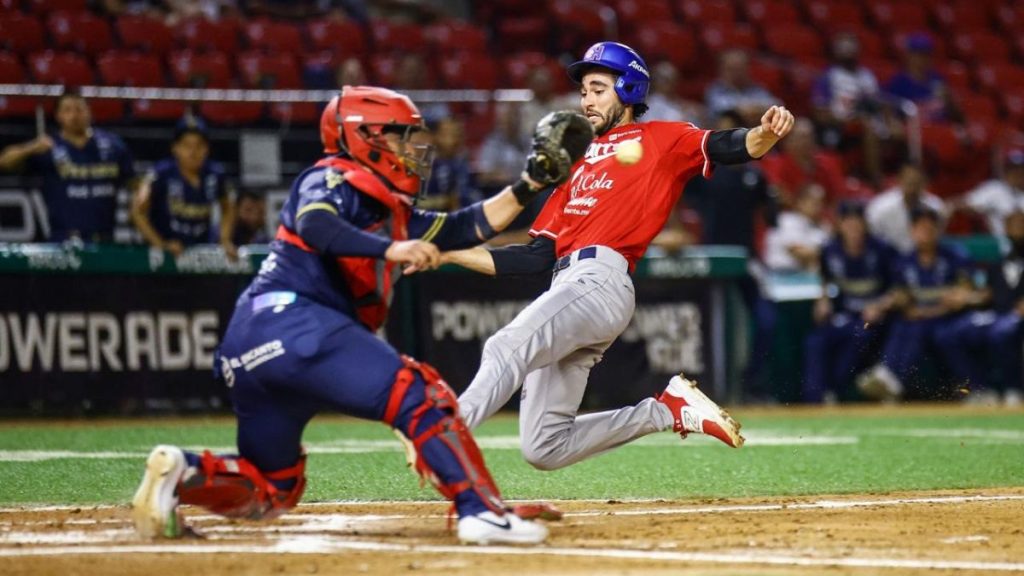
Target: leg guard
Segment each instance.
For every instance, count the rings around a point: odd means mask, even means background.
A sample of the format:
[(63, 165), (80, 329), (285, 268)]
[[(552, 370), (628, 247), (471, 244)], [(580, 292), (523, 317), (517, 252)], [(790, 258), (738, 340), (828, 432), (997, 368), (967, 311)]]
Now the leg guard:
[[(207, 451), (201, 457), (200, 466), (187, 472), (178, 487), (180, 503), (200, 506), (220, 515), (232, 518), (273, 519), (297, 505), (305, 488), (305, 455), (303, 454), (297, 464), (286, 469), (265, 473), (243, 458), (220, 457)], [(278, 488), (270, 481), (282, 481), (295, 480), (294, 486), (286, 491)]]
[[(430, 481), (444, 497), (450, 500), (467, 490), (473, 490), (486, 507), (499, 514), (503, 514), (505, 510), (499, 491), (487, 469), (482, 455), (468, 428), (459, 416), (456, 395), (433, 367), (403, 355), (404, 367), (399, 370), (385, 412), (384, 421), (393, 426), (409, 389), (416, 380), (415, 373), (419, 374), (425, 383), (424, 400), (412, 413), (405, 435), (412, 448), (407, 447), (407, 454), (414, 468), (421, 478)], [(454, 456), (465, 477), (462, 481), (444, 482), (423, 455), (423, 445), (435, 438), (444, 444)], [(436, 409), (444, 414), (441, 418), (425, 430), (420, 430), (420, 421), (427, 412)]]

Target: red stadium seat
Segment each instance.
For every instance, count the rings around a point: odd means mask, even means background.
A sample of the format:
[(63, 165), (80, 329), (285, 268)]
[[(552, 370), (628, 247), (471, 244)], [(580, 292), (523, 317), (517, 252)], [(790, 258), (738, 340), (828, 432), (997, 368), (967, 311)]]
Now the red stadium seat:
[(374, 48), (378, 53), (395, 52), (419, 52), (424, 48), (425, 42), (421, 27), (415, 24), (403, 23), (396, 23), (379, 19), (372, 21), (370, 26), (374, 44)]
[(238, 56), (238, 68), (244, 85), (251, 88), (278, 89), (296, 89), (301, 87), (301, 81), (295, 59), (290, 53), (283, 53), (265, 54), (258, 52), (247, 52)]
[(969, 92), (962, 92), (956, 94), (956, 101), (965, 117), (974, 120), (989, 122), (995, 122), (999, 116), (999, 110), (995, 102), (988, 95)]
[(1024, 4), (1005, 3), (998, 7), (996, 14), (996, 20), (1004, 31), (1011, 34), (1016, 34), (1020, 27), (1024, 25)]
[(783, 24), (798, 24), (801, 20), (800, 15), (795, 5), (785, 0), (749, 0), (741, 3), (744, 7), (748, 20), (757, 23), (765, 32), (768, 28)]
[(987, 62), (999, 61), (1004, 62), (1009, 60), (1011, 55), (1011, 47), (1002, 36), (988, 31), (960, 32), (953, 37), (953, 46), (958, 57), (966, 61)]
[(155, 56), (147, 54), (131, 53), (108, 52), (99, 59), (97, 63), (101, 80), (105, 85), (118, 86), (153, 87), (165, 85), (164, 77), (161, 62)]
[(549, 11), (554, 20), (555, 27), (560, 31), (554, 37), (556, 50), (581, 55), (591, 44), (603, 40), (606, 36), (605, 21), (594, 3), (583, 0), (551, 0)]
[(228, 59), (223, 53), (196, 53), (189, 51), (183, 51), (172, 54), (168, 61), (172, 79), (175, 86), (180, 87), (225, 88), (230, 87), (232, 72)]
[(267, 20), (257, 20), (249, 22), (244, 25), (244, 33), (250, 48), (265, 50), (269, 52), (280, 53), (297, 54), (303, 51), (302, 38), (298, 27), (290, 23)]
[(357, 23), (350, 21), (341, 22), (334, 20), (315, 19), (307, 24), (307, 36), (315, 50), (338, 52), (345, 56), (363, 56), (367, 51), (367, 40), (363, 30)]
[(979, 66), (977, 70), (978, 79), (984, 87), (994, 92), (1013, 90), (1024, 88), (1024, 68), (1005, 63), (996, 63), (994, 64), (984, 64)]
[(276, 121), (287, 124), (312, 124), (318, 121), (321, 113), (321, 107), (314, 103), (310, 102), (283, 102), (270, 104), (270, 116)]
[(563, 66), (542, 52), (520, 52), (508, 56), (503, 60), (501, 68), (505, 77), (498, 85), (519, 88), (526, 88), (531, 71), (540, 68), (547, 68), (556, 86), (555, 92), (566, 92), (569, 88), (569, 81)]
[(710, 24), (699, 28), (699, 32), (706, 51), (710, 54), (716, 54), (726, 49), (737, 48), (752, 51), (758, 49), (758, 42), (757, 35), (753, 28), (745, 24), (730, 25), (726, 24)]
[[(850, 30), (857, 38), (859, 43), (861, 57), (870, 58), (883, 58), (888, 57), (889, 49), (885, 40), (878, 33), (866, 28)], [(836, 32), (840, 31), (837, 28)]]
[[(36, 107), (36, 98), (22, 97), (0, 96), (0, 117), (25, 117), (33, 115)], [(0, 83), (18, 84), (27, 82), (28, 78), (22, 64), (15, 55), (6, 53), (0, 53)]]
[(231, 55), (237, 52), (239, 44), (238, 36), (239, 26), (237, 22), (230, 20), (211, 21), (204, 18), (192, 18), (182, 22), (175, 28), (175, 34), (185, 47), (197, 51), (212, 51), (225, 53)]
[(1002, 104), (1004, 109), (1014, 125), (1021, 126), (1024, 122), (1024, 89), (1014, 89), (1002, 93)]
[(29, 4), (31, 11), (36, 14), (47, 14), (56, 11), (64, 10), (73, 11), (83, 11), (87, 10), (87, 0), (31, 0)]
[(966, 2), (962, 0), (951, 4), (946, 2), (935, 4), (933, 8), (933, 12), (935, 19), (943, 29), (950, 33), (960, 30), (970, 30), (981, 31), (989, 28), (991, 15), (990, 6), (976, 0), (971, 0)]
[(878, 58), (861, 58), (861, 65), (870, 70), (875, 76), (880, 86), (886, 85), (892, 77), (896, 75), (901, 69), (900, 65), (890, 60)]
[(40, 53), (34, 54), (29, 57), (29, 63), (33, 78), (39, 83), (62, 84), (74, 87), (94, 84), (95, 77), (92, 69), (86, 59), (76, 53), (47, 51)]
[(776, 54), (790, 58), (799, 59), (806, 55), (812, 55), (820, 57), (826, 54), (825, 48), (817, 31), (812, 28), (797, 24), (784, 24), (776, 25), (772, 24), (764, 30), (765, 45), (767, 49)]
[(57, 11), (50, 14), (47, 20), (47, 26), (56, 48), (72, 50), (91, 56), (95, 56), (112, 48), (113, 44), (110, 26), (106, 21), (91, 13), (83, 12)]
[(42, 50), (45, 44), (42, 26), (37, 18), (16, 12), (2, 12), (0, 16), (0, 45), (3, 49), (22, 54), (26, 54)]
[(811, 21), (818, 29), (831, 31), (841, 29), (859, 30), (865, 28), (865, 21), (863, 9), (858, 3), (829, 0), (813, 0), (807, 3), (807, 11)]
[(444, 83), (449, 89), (462, 88), (491, 90), (498, 87), (498, 66), (488, 55), (480, 53), (467, 52), (457, 54), (442, 60), (440, 70)]
[(677, 4), (677, 9), (686, 22), (694, 26), (702, 26), (710, 23), (733, 24), (738, 20), (734, 5), (730, 0), (680, 0)]
[(698, 51), (696, 41), (691, 31), (671, 21), (653, 23), (640, 27), (629, 40), (631, 46), (635, 48), (645, 59), (651, 67), (659, 60), (667, 60), (673, 63), (679, 70), (688, 71), (698, 68)]
[(256, 123), (263, 118), (263, 104), (255, 103), (223, 102), (202, 102), (199, 107), (200, 115), (207, 120), (214, 124), (238, 126)]
[(376, 54), (370, 57), (368, 72), (371, 77), (372, 83), (383, 86), (393, 86), (398, 65), (398, 57), (390, 54)]
[(645, 23), (666, 22), (672, 22), (675, 17), (671, 5), (668, 0), (616, 0), (614, 5), (621, 30), (625, 30)]
[(888, 1), (877, 1), (868, 3), (868, 8), (875, 22), (879, 25), (886, 28), (926, 30), (930, 28), (927, 12), (924, 6), (916, 2), (909, 2), (901, 0), (892, 0)]
[(544, 50), (549, 46), (549, 37), (550, 23), (546, 18), (531, 16), (525, 17), (513, 17), (502, 19), (498, 25), (498, 41), (500, 52), (514, 52), (526, 48)]
[(123, 47), (144, 51), (162, 57), (166, 55), (173, 47), (173, 37), (170, 29), (160, 20), (151, 17), (129, 15), (119, 17), (115, 26)]
[(175, 121), (184, 116), (187, 105), (185, 103), (165, 100), (135, 100), (130, 103), (131, 114), (134, 119), (152, 121)]
[(786, 91), (786, 75), (784, 69), (776, 62), (764, 59), (755, 58), (750, 61), (750, 74), (756, 83), (761, 85), (773, 94), (777, 95)]
[(446, 53), (461, 51), (483, 52), (487, 51), (487, 35), (482, 29), (472, 24), (460, 21), (451, 20), (430, 25), (425, 28), (423, 33), (426, 40), (437, 50)]
[(947, 60), (940, 63), (936, 68), (953, 91), (964, 91), (976, 89), (976, 84), (971, 76), (970, 69), (962, 62), (951, 60)]

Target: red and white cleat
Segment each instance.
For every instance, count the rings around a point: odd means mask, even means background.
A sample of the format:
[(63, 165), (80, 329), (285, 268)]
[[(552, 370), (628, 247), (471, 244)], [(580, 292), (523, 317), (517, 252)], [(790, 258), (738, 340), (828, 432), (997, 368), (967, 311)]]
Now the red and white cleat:
[(742, 446), (745, 439), (740, 434), (740, 424), (698, 389), (696, 383), (685, 378), (681, 375), (671, 377), (669, 384), (657, 400), (667, 406), (673, 414), (674, 420), (673, 431), (679, 433), (685, 438), (688, 433), (694, 432), (713, 436), (729, 446), (737, 448)]

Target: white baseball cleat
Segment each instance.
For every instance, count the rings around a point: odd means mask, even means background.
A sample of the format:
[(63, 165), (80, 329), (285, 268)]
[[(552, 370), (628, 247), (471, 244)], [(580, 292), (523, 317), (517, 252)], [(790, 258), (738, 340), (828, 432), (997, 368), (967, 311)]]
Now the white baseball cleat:
[(506, 513), (502, 517), (491, 511), (487, 511), (479, 514), (460, 518), (458, 522), (458, 538), (462, 543), (486, 545), (494, 543), (503, 544), (537, 544), (542, 542), (548, 537), (548, 529), (541, 524), (524, 520), (511, 513)]
[(175, 446), (159, 445), (153, 449), (147, 459), (144, 477), (132, 501), (132, 516), (136, 531), (140, 537), (151, 539), (156, 537), (175, 538), (182, 536), (183, 526), (177, 508), (179, 501), (177, 493), (177, 486), (187, 467), (183, 451)]
[(673, 431), (679, 433), (685, 438), (688, 433), (694, 432), (713, 436), (729, 446), (737, 448), (741, 447), (745, 440), (739, 433), (741, 427), (739, 423), (698, 389), (696, 383), (679, 375), (671, 377), (669, 384), (657, 400), (669, 408), (674, 418)]

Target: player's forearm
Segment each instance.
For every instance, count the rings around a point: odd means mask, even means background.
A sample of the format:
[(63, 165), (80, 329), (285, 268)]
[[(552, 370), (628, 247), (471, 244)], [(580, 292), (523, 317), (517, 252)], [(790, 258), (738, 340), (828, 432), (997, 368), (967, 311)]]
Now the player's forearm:
[(445, 252), (441, 256), (441, 264), (454, 264), (476, 272), (492, 276), (496, 274), (495, 264), (490, 252), (482, 247), (469, 248), (469, 249)]
[(11, 145), (5, 148), (0, 153), (0, 170), (7, 171), (17, 170), (23, 165), (25, 161), (34, 151), (34, 142)]
[(236, 216), (234, 204), (230, 199), (226, 199), (220, 203), (221, 207), (220, 240), (220, 244), (228, 244), (232, 242), (234, 228)]
[(164, 249), (165, 240), (154, 228), (145, 212), (133, 207), (130, 214), (132, 222), (143, 238), (148, 244), (154, 247)]
[(483, 212), (489, 226), (496, 232), (500, 232), (507, 228), (522, 211), (524, 207), (519, 202), (513, 192), (511, 186), (507, 186), (502, 192), (488, 199), (483, 202)]

